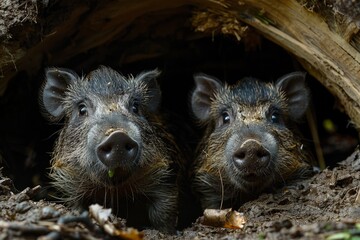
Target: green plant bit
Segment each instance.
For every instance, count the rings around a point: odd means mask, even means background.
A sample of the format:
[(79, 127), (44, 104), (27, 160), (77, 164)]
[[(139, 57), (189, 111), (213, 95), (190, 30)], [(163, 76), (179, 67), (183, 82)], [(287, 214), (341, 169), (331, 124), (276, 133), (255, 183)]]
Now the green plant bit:
[(108, 175), (111, 179), (113, 177), (115, 173), (114, 169), (111, 169), (108, 171)]

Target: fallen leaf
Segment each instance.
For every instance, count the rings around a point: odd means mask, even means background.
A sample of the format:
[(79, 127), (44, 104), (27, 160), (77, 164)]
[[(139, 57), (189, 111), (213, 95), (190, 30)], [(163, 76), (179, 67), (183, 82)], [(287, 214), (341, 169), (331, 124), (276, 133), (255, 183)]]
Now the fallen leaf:
[(245, 218), (242, 213), (240, 213), (237, 211), (230, 209), (225, 209), (221, 210), (215, 209), (205, 209), (204, 212), (203, 217), (200, 222), (204, 225), (212, 226), (217, 227), (221, 227), (234, 229), (238, 229), (243, 228), (246, 222)]
[(119, 229), (110, 221), (110, 217), (112, 209), (106, 209), (101, 206), (102, 205), (96, 204), (94, 204), (89, 206), (89, 211), (91, 215), (99, 225), (103, 228), (106, 233), (112, 236), (120, 237), (121, 239), (132, 240), (139, 240), (143, 239), (143, 233), (138, 231), (137, 229), (131, 228)]
[(100, 225), (104, 225), (106, 221), (108, 221), (109, 218), (111, 214), (112, 209), (105, 209), (101, 206), (98, 204), (93, 204), (89, 206), (89, 211), (92, 216)]

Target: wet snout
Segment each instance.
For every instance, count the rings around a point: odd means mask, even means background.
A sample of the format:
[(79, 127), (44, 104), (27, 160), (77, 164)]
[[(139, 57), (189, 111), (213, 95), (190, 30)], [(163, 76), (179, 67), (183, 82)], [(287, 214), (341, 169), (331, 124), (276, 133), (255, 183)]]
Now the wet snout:
[(248, 139), (242, 143), (238, 149), (234, 152), (233, 157), (233, 161), (235, 165), (239, 170), (245, 174), (255, 174), (258, 170), (258, 169), (266, 167), (270, 163), (271, 155), (268, 149), (265, 148), (258, 140), (254, 139)]
[(105, 136), (104, 138), (96, 148), (96, 153), (100, 161), (106, 166), (111, 169), (121, 166), (125, 166), (130, 164), (136, 159), (139, 150), (139, 146), (137, 142), (127, 134), (120, 130), (116, 130)]

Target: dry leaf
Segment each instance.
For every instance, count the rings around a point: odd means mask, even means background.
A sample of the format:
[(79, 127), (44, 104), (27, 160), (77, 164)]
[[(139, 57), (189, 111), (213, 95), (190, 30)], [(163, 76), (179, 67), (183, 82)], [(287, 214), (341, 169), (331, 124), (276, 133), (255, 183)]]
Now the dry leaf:
[(238, 229), (243, 228), (243, 227), (245, 223), (245, 218), (243, 214), (231, 209), (225, 209), (221, 210), (215, 209), (205, 209), (203, 219), (202, 217), (201, 222), (202, 224), (216, 227), (222, 227), (227, 228)]
[(137, 229), (131, 228), (121, 229), (117, 229), (115, 225), (110, 221), (111, 209), (105, 209), (101, 206), (98, 204), (94, 204), (89, 206), (89, 211), (91, 215), (99, 225), (103, 228), (105, 232), (112, 236), (120, 237), (121, 239), (132, 240), (139, 240), (143, 239), (143, 233), (139, 232)]
[(100, 225), (104, 225), (106, 221), (108, 221), (109, 218), (111, 214), (112, 209), (105, 209), (101, 206), (98, 204), (93, 204), (89, 206), (89, 211), (91, 215)]

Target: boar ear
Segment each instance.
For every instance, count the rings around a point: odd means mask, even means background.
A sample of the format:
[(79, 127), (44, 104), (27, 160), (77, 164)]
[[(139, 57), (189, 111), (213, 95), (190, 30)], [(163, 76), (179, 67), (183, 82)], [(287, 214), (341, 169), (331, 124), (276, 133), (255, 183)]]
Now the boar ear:
[(196, 86), (192, 94), (191, 99), (191, 104), (192, 110), (196, 117), (201, 120), (205, 120), (209, 117), (212, 98), (214, 97), (215, 92), (219, 89), (223, 87), (222, 83), (217, 78), (202, 73), (194, 75), (195, 82)]
[(284, 92), (288, 100), (288, 104), (290, 116), (296, 120), (300, 119), (306, 111), (309, 104), (310, 96), (309, 90), (305, 85), (305, 79), (306, 73), (302, 72), (294, 72), (289, 74), (285, 75), (277, 80), (276, 86), (279, 90)]
[(65, 92), (70, 84), (80, 77), (76, 73), (71, 70), (62, 68), (50, 68), (46, 70), (46, 81), (42, 91), (42, 102), (45, 109), (50, 115), (56, 119), (60, 119), (64, 116), (64, 112), (63, 101), (65, 94)]
[(142, 81), (146, 83), (148, 96), (149, 96), (148, 104), (147, 106), (150, 111), (153, 112), (157, 111), (161, 101), (161, 91), (159, 86), (157, 82), (157, 78), (159, 77), (161, 73), (158, 69), (153, 69), (155, 70), (143, 72), (138, 75), (137, 78), (138, 81)]

